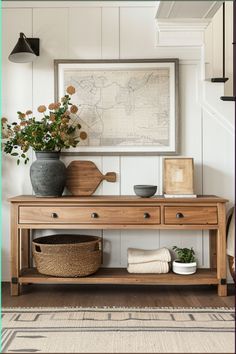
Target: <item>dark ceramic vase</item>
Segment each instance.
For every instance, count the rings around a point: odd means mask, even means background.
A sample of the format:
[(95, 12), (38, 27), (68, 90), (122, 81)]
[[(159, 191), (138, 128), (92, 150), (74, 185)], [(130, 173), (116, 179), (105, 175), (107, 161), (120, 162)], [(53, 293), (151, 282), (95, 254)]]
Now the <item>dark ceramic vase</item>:
[(52, 151), (42, 151), (38, 152), (35, 152), (36, 156), (36, 161), (33, 162), (30, 168), (30, 177), (33, 189), (35, 193), (36, 197), (58, 197), (62, 195), (65, 186), (66, 180), (66, 168), (63, 162), (59, 160), (60, 156), (60, 152)]

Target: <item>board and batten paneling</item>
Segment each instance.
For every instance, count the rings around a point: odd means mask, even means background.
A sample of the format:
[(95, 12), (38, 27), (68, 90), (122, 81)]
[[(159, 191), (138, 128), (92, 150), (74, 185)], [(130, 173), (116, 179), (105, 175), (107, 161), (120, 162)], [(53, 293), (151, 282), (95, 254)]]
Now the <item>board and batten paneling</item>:
[[(155, 185), (159, 186), (159, 170), (160, 158), (156, 156), (136, 156), (132, 157), (122, 156), (121, 159), (120, 173), (121, 177), (121, 195), (134, 195), (133, 186), (137, 184), (148, 184)], [(129, 247), (138, 248), (151, 249), (159, 247), (159, 238), (160, 230), (146, 230), (142, 231), (138, 230), (121, 230), (121, 265), (125, 267), (127, 266), (127, 250)]]
[(119, 26), (120, 10), (118, 7), (114, 8), (108, 8), (104, 7), (106, 8), (102, 8), (102, 15), (101, 13), (102, 19), (101, 27), (102, 32), (101, 55), (102, 59), (110, 59), (119, 58), (120, 52), (120, 44), (119, 46), (120, 37)]
[[(7, 117), (10, 122), (17, 121), (17, 111), (25, 112), (28, 109), (32, 109), (32, 63), (22, 64), (13, 63), (8, 60), (8, 56), (16, 44), (20, 32), (24, 32), (28, 36), (32, 35), (32, 9), (5, 9), (2, 18), (2, 105), (1, 110), (2, 116)], [(9, 280), (10, 258), (9, 254), (10, 250), (10, 206), (7, 200), (11, 196), (23, 194), (31, 194), (32, 190), (29, 175), (29, 167), (32, 161), (30, 156), (30, 160), (27, 166), (23, 165), (17, 166), (15, 158), (3, 155), (2, 160), (2, 250), (2, 276), (3, 280)]]
[(42, 104), (46, 105), (54, 101), (54, 59), (64, 59), (68, 58), (69, 47), (68, 38), (68, 9), (64, 8), (47, 8), (49, 9), (41, 8), (33, 9), (33, 36), (40, 38), (40, 56), (33, 63), (33, 96), (34, 112), (37, 112), (37, 107)]
[(69, 23), (67, 35), (67, 39), (69, 43), (69, 57), (75, 59), (101, 59), (101, 45), (102, 41), (101, 34), (102, 33), (101, 29), (102, 11), (100, 7), (89, 8), (86, 7), (82, 8), (69, 8)]
[[(206, 72), (206, 78), (218, 77), (222, 77), (223, 73), (223, 54), (223, 12), (222, 5), (214, 16), (211, 23), (208, 26), (205, 31), (205, 50), (206, 54), (205, 58)], [(227, 96), (231, 96), (233, 93), (233, 44), (232, 46), (233, 38), (233, 1), (226, 1), (225, 4), (225, 77), (230, 78), (225, 84), (225, 90), (224, 94)]]
[[(193, 63), (180, 64), (179, 70), (180, 74), (180, 129), (180, 151), (182, 156), (190, 156), (194, 158), (194, 189), (195, 193), (202, 194), (202, 143), (201, 145), (202, 136), (201, 107), (198, 98), (198, 83), (200, 75), (199, 70), (199, 62)], [(187, 231), (161, 230), (160, 233), (160, 246), (162, 247), (167, 246), (170, 250), (175, 245), (179, 247), (187, 246), (185, 247), (193, 247), (196, 251), (198, 259), (198, 266), (206, 266), (203, 262), (202, 237), (203, 239), (202, 231)], [(208, 240), (208, 235), (205, 236)]]
[[(157, 32), (155, 16), (156, 8), (148, 6), (111, 6), (100, 6), (98, 1), (92, 6), (74, 6), (72, 1), (62, 8), (61, 3), (54, 1), (52, 7), (43, 6), (43, 1), (39, 7), (21, 9), (7, 8), (3, 9), (4, 28), (8, 30), (3, 35), (3, 91), (4, 95), (3, 106), (3, 114), (12, 116), (16, 110), (30, 108), (36, 110), (39, 104), (49, 104), (54, 97), (53, 59), (86, 59), (151, 58), (178, 57), (180, 61), (180, 90), (181, 154), (194, 157), (196, 165), (195, 182), (196, 192), (201, 193), (202, 188), (205, 194), (213, 191), (223, 196), (227, 196), (233, 201), (233, 189), (226, 186), (222, 189), (222, 178), (232, 185), (233, 181), (230, 153), (228, 151), (233, 143), (231, 136), (222, 151), (221, 144), (225, 142), (222, 126), (218, 127), (214, 120), (202, 124), (202, 113), (199, 101), (199, 85), (200, 77), (199, 66), (201, 58), (201, 48), (161, 47), (157, 46)], [(175, 244), (195, 247), (199, 260), (200, 267), (208, 263), (207, 237), (203, 238), (201, 232), (195, 231), (176, 232), (148, 230), (121, 230), (91, 230), (83, 231), (70, 231), (104, 236), (104, 265), (114, 267), (127, 266), (127, 247), (142, 247), (148, 249), (164, 246), (171, 247)], [(157, 184), (160, 192), (162, 191), (161, 170), (161, 157), (153, 156), (63, 156), (66, 165), (75, 158), (93, 160), (103, 173), (113, 171), (117, 173), (117, 181), (113, 183), (102, 182), (95, 194), (133, 194), (133, 185), (142, 183), (149, 184)], [(7, 157), (3, 162), (3, 173), (4, 193), (3, 209), (4, 221), (9, 219), (7, 196), (19, 194), (31, 194), (28, 168), (17, 169), (14, 161)], [(33, 64), (13, 64), (8, 61), (7, 56), (14, 45), (20, 31), (24, 31), (26, 35), (39, 36), (41, 41), (41, 55)], [(9, 222), (4, 224), (3, 247), (3, 280), (9, 280)], [(203, 163), (219, 167), (211, 169), (202, 168)], [(211, 132), (214, 132), (214, 139), (207, 139)], [(215, 161), (212, 152), (218, 157)], [(47, 234), (52, 233), (48, 229)]]
[(158, 52), (156, 49), (156, 34), (155, 11), (155, 7), (151, 8), (138, 7), (134, 9), (135, 8), (129, 8), (121, 7), (120, 10), (120, 59), (131, 58), (149, 58), (158, 57)]
[[(103, 230), (103, 249), (104, 253), (103, 258), (103, 265), (109, 267), (121, 267), (121, 234), (120, 230)], [(120, 167), (120, 156), (103, 156), (102, 161), (102, 171), (104, 175), (108, 172), (116, 172), (116, 182), (112, 183), (105, 181), (101, 185), (103, 195), (120, 195), (121, 186), (120, 185), (121, 170)]]

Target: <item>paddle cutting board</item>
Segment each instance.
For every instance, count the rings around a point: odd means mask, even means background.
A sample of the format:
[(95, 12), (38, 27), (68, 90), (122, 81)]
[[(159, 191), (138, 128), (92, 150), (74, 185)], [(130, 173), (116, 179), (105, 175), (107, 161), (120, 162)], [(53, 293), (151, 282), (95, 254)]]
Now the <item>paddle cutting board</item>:
[(73, 194), (71, 195), (80, 196), (89, 196), (93, 194), (103, 180), (105, 180), (108, 182), (116, 182), (116, 172), (109, 172), (103, 175), (97, 167), (92, 161), (72, 161), (67, 168), (67, 175), (66, 186), (68, 190)]

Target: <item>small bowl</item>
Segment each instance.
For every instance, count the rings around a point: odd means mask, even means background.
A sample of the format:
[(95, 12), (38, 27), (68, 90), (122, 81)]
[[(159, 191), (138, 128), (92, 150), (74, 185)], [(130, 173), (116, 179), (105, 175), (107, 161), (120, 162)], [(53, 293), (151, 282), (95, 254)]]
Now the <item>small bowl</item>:
[(157, 186), (153, 185), (134, 185), (134, 191), (136, 195), (143, 198), (147, 198), (152, 196), (156, 193), (157, 189)]

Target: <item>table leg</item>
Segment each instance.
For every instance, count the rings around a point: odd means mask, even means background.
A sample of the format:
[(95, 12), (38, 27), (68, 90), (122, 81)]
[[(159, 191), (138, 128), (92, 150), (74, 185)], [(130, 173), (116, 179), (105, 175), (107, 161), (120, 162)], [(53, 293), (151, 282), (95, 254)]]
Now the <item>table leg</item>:
[(218, 206), (218, 222), (219, 228), (217, 231), (217, 277), (219, 282), (218, 287), (218, 295), (221, 296), (227, 296), (227, 280), (226, 259), (226, 215), (225, 204), (223, 203), (219, 203)]
[(30, 229), (22, 229), (21, 232), (21, 268), (29, 268), (30, 266), (31, 259), (30, 254)]
[(11, 296), (15, 296), (19, 295), (20, 286), (19, 285), (19, 257), (19, 230), (17, 226), (17, 216), (18, 212), (17, 207), (18, 206), (12, 205), (11, 210)]
[(212, 269), (216, 269), (217, 267), (217, 230), (210, 230), (209, 233), (209, 241), (210, 259), (210, 268)]

